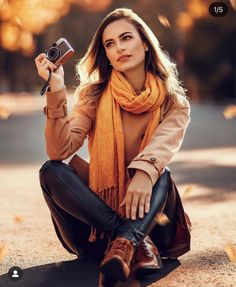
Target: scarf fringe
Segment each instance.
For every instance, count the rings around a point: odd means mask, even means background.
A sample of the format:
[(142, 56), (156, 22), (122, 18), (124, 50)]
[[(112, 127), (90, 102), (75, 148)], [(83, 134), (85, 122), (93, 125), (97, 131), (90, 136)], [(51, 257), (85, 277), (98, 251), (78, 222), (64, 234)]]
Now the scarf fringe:
[(115, 211), (117, 211), (118, 207), (118, 198), (117, 187), (115, 186), (111, 186), (113, 187), (106, 188), (98, 193), (99, 198), (100, 198), (111, 208)]
[[(112, 186), (114, 187), (106, 188), (97, 194), (99, 197), (101, 199), (111, 208), (115, 211), (118, 212), (118, 203), (119, 205), (118, 198), (118, 194), (116, 191), (117, 187), (116, 186)], [(97, 230), (95, 227), (91, 226), (91, 229), (89, 238), (89, 242), (93, 243), (94, 242), (97, 240)], [(104, 232), (102, 232), (100, 236), (100, 240), (104, 238)]]

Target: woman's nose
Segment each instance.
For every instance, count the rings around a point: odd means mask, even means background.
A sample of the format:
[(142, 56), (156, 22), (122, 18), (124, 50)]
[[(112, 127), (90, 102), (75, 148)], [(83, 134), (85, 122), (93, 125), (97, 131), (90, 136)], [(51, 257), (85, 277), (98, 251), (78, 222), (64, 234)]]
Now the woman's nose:
[(118, 42), (117, 45), (117, 52), (120, 52), (125, 50), (125, 45), (122, 43)]

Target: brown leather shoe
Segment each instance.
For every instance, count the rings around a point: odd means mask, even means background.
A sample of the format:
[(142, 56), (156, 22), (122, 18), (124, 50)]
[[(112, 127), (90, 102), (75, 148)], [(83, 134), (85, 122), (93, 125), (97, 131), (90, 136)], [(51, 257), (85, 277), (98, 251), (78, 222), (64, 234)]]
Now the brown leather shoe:
[(160, 255), (157, 248), (152, 241), (149, 236), (146, 236), (140, 243), (134, 256), (134, 261), (132, 269), (137, 275), (137, 273), (141, 275), (153, 272), (163, 267)]
[(100, 266), (100, 271), (106, 276), (118, 281), (125, 281), (128, 277), (130, 273), (130, 267), (133, 257), (135, 250), (133, 243), (133, 242), (127, 239), (122, 237), (117, 237), (112, 243), (111, 241), (111, 246), (107, 254), (103, 260)]

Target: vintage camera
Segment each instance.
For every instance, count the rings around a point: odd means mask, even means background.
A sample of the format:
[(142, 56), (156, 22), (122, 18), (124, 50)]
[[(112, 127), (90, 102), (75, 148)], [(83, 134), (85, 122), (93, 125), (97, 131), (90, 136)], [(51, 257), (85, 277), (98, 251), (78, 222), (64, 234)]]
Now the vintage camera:
[(67, 40), (65, 38), (61, 38), (58, 40), (46, 51), (47, 59), (54, 63), (58, 68), (59, 65), (63, 65), (66, 61), (67, 62), (69, 58), (73, 55), (74, 51), (74, 50)]

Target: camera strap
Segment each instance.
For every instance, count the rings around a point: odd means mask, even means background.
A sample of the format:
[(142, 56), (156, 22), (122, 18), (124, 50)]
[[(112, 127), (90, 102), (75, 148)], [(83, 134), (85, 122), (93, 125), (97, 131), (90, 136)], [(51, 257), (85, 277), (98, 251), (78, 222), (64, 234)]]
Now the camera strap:
[(52, 70), (48, 69), (49, 70), (49, 74), (48, 79), (43, 87), (40, 92), (40, 95), (43, 96), (43, 94), (44, 94), (46, 90), (49, 85), (49, 82), (51, 78), (51, 71)]

